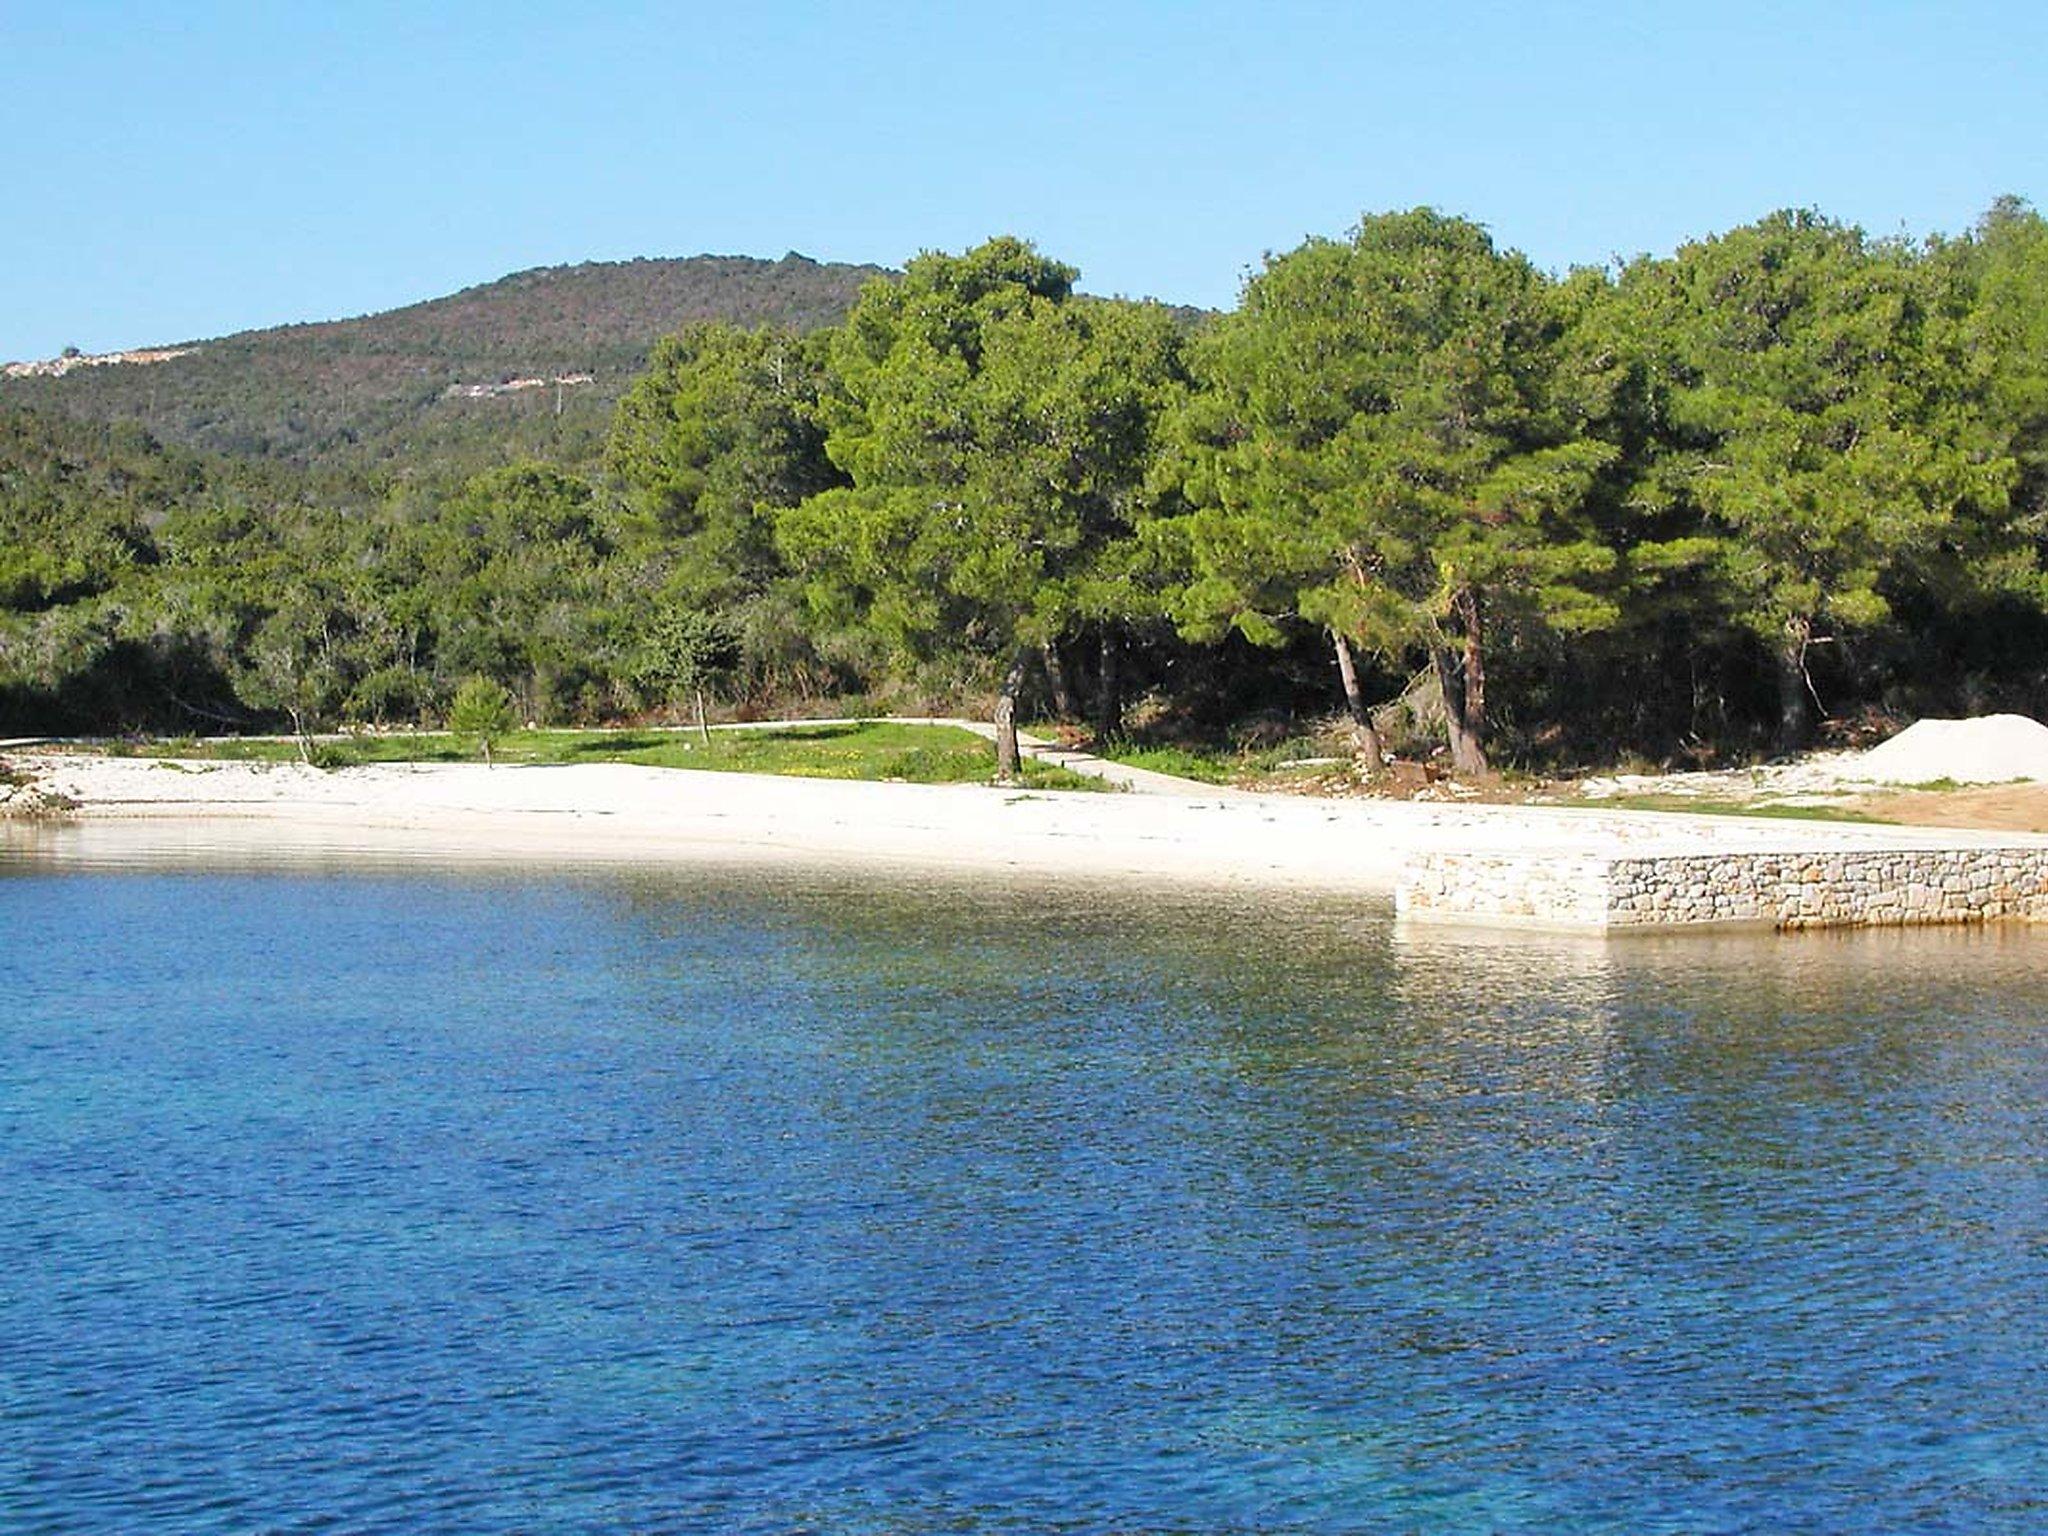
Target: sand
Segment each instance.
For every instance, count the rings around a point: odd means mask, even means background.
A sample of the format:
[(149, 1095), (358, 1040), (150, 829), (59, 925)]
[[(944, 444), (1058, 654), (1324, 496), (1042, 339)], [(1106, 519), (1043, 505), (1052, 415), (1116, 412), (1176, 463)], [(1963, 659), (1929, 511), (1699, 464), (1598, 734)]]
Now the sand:
[(317, 846), (534, 861), (827, 860), (862, 864), (1370, 892), (1390, 892), (1403, 863), (1422, 851), (1664, 852), (2012, 841), (1964, 832), (1546, 807), (1424, 804), (1217, 792), (1212, 794), (1077, 793), (799, 779), (611, 765), (546, 766), (376, 765), (325, 772), (295, 764), (214, 763), (12, 752), (10, 763), (76, 803), (82, 827), (137, 820), (163, 827), (233, 827), (244, 846)]
[(2048, 726), (2018, 714), (1998, 714), (1964, 719), (1923, 719), (1846, 765), (1848, 775), (1880, 783), (1915, 785), (1948, 781), (1960, 784), (1994, 784), (2018, 781), (2048, 782)]
[[(1743, 806), (1826, 807), (1862, 812), (1893, 822), (1991, 830), (2048, 831), (2048, 726), (2018, 715), (1997, 715), (1957, 720), (1924, 719), (1869, 752), (1828, 752), (1744, 768), (1647, 774), (1609, 774), (1586, 778), (1569, 786), (1575, 795), (1592, 802), (1633, 795)], [(1936, 794), (1909, 794), (1911, 787), (1942, 784), (2013, 786), (2014, 795), (1979, 799), (1980, 791), (1949, 790)]]

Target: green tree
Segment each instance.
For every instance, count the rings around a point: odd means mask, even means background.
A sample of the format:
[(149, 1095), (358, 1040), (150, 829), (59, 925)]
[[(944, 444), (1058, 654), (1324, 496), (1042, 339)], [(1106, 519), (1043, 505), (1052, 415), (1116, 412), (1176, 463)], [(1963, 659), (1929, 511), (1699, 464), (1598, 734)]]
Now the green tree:
[(821, 401), (829, 454), (852, 484), (814, 496), (778, 520), (779, 547), (804, 580), (811, 613), (825, 628), (871, 634), (911, 661), (942, 654), (969, 657), (999, 678), (995, 714), (998, 779), (1017, 773), (1016, 702), (1031, 662), (1085, 619), (1114, 619), (1118, 598), (1112, 547), (1129, 540), (1156, 403), (1172, 365), (1173, 329), (1163, 316), (1074, 299), (1074, 271), (1005, 236), (956, 257), (928, 252), (912, 261), (900, 282), (870, 284), (833, 346), (835, 385)]
[(474, 675), (461, 685), (452, 701), (448, 716), (448, 727), (456, 736), (476, 739), (487, 767), (491, 765), (493, 743), (511, 732), (516, 722), (512, 696), (504, 687), (490, 678)]
[(1120, 655), (1129, 634), (1163, 616), (1163, 593), (1139, 532), (1153, 510), (1149, 474), (1165, 412), (1186, 390), (1184, 329), (1161, 305), (1120, 300), (1077, 299), (1061, 306), (1040, 306), (995, 328), (983, 356), (974, 409), (984, 425), (981, 491), (989, 499), (1029, 508), (1046, 556), (1032, 613), (1019, 630), (1019, 639), (1038, 648), (1058, 712), (1068, 714), (1076, 706), (1060, 655), (1068, 640), (1088, 638), (1096, 655), (1094, 716), (1097, 735), (1107, 740), (1121, 731)]
[(623, 396), (615, 415), (605, 462), (623, 497), (627, 514), (620, 524), (618, 576), (634, 607), (705, 609), (725, 616), (742, 648), (753, 687), (807, 687), (821, 668), (800, 626), (774, 536), (775, 517), (804, 499), (846, 481), (826, 455), (816, 407), (826, 375), (826, 339), (706, 322), (659, 342), (646, 372)]
[(634, 518), (631, 531), (649, 540), (679, 547), (698, 600), (725, 606), (763, 587), (778, 573), (771, 513), (842, 481), (827, 456), (816, 410), (824, 372), (824, 342), (789, 332), (705, 322), (657, 342), (647, 369), (620, 399), (607, 447), (606, 468), (622, 488)]
[(703, 743), (709, 745), (706, 699), (707, 690), (730, 671), (739, 658), (737, 638), (720, 618), (697, 610), (673, 609), (659, 616), (648, 635), (638, 669), (639, 679), (671, 703), (686, 694), (694, 701), (696, 723)]
[(1980, 428), (1951, 335), (1945, 337), (1928, 271), (1902, 242), (1878, 242), (1810, 211), (1790, 211), (1683, 248), (1670, 260), (1640, 260), (1622, 273), (1618, 292), (1637, 345), (1646, 349), (1663, 431), (1633, 498), (1676, 530), (1667, 566), (1704, 567), (1725, 613), (1769, 651), (1778, 684), (1778, 743), (1784, 751), (1805, 744), (1813, 726), (1812, 648), (1876, 626), (1891, 617), (1890, 590), (1921, 575), (2006, 506), (2013, 465)]
[[(1971, 239), (1951, 248), (1959, 258), (1967, 310), (1961, 322), (1963, 351), (1982, 370), (1980, 380), (1988, 423), (2014, 461), (2016, 476), (2010, 507), (2030, 544), (2048, 537), (2048, 221), (2018, 198), (2001, 198), (1981, 220)], [(2024, 583), (2032, 586), (2033, 561)]]
[(288, 719), (303, 763), (312, 761), (311, 735), (332, 717), (347, 689), (341, 639), (347, 618), (334, 601), (332, 592), (314, 583), (294, 583), (256, 626), (243, 645), (237, 685), (242, 699), (261, 708), (282, 712)]
[(1318, 239), (1273, 260), (1247, 286), (1241, 306), (1202, 340), (1193, 363), (1198, 387), (1175, 422), (1176, 447), (1163, 472), (1185, 509), (1154, 535), (1182, 558), (1188, 575), (1173, 604), (1185, 632), (1208, 637), (1233, 627), (1257, 644), (1279, 644), (1290, 621), (1309, 622), (1329, 635), (1364, 758), (1376, 766), (1381, 750), (1358, 686), (1355, 649), (1390, 658), (1420, 647), (1442, 686), (1449, 751), (1459, 772), (1486, 770), (1488, 651), (1497, 630), (1519, 622), (1575, 633), (1613, 623), (1618, 610), (1601, 588), (1615, 561), (1584, 519), (1583, 501), (1615, 449), (1583, 434), (1569, 395), (1555, 384), (1567, 314), (1550, 285), (1519, 255), (1499, 252), (1481, 227), (1424, 209), (1364, 218), (1346, 242)]
[(413, 536), (420, 542), (415, 557), (430, 600), (425, 621), (434, 632), (437, 666), (445, 676), (486, 675), (518, 691), (531, 718), (592, 713), (603, 705), (604, 684), (620, 660), (622, 619), (607, 599), (605, 569), (610, 547), (589, 482), (540, 463), (520, 463), (476, 475)]

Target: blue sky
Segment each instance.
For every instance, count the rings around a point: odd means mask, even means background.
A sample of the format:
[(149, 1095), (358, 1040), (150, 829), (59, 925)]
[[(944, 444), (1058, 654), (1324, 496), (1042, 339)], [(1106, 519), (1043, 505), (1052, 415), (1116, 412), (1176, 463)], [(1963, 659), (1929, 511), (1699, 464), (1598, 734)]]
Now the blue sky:
[(133, 4), (0, 0), (0, 359), (139, 345), (386, 308), (539, 264), (707, 251), (883, 262), (1015, 231), (1082, 269), (1085, 288), (1225, 306), (1264, 253), (1344, 230), (1363, 212), (1427, 203), (1469, 216), (1552, 269), (1673, 246), (1787, 205), (1813, 205), (1879, 233), (1961, 231), (2002, 191), (2048, 202), (2048, 5), (2011, 3), (1630, 5), (1191, 3), (1025, 5), (468, 3)]

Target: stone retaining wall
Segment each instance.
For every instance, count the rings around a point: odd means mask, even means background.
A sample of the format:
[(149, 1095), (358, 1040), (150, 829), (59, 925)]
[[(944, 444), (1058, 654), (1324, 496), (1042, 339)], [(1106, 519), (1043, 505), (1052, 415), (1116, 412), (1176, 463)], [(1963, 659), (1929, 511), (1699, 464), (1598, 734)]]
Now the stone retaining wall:
[(1396, 892), (1397, 910), (1406, 917), (1604, 931), (1710, 925), (1786, 928), (1970, 923), (2006, 919), (2048, 921), (2048, 847), (2019, 845), (1963, 848), (1840, 848), (1823, 851), (1731, 852), (1643, 856), (1438, 853), (1419, 856), (1402, 873)]

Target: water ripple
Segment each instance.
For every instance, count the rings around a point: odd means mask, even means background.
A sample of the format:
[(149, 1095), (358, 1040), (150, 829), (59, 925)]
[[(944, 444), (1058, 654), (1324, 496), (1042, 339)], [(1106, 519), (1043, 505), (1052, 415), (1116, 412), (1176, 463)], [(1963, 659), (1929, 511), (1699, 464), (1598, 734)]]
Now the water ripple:
[(281, 873), (77, 870), (18, 857), (0, 897), (0, 1530), (413, 1531), (2036, 1531), (2048, 1513), (2048, 1379), (2036, 1338), (2048, 1277), (2048, 935), (1932, 935), (1604, 946), (1395, 933), (1383, 913), (1165, 896), (1141, 912), (1088, 891), (879, 888), (817, 878), (324, 868)]

